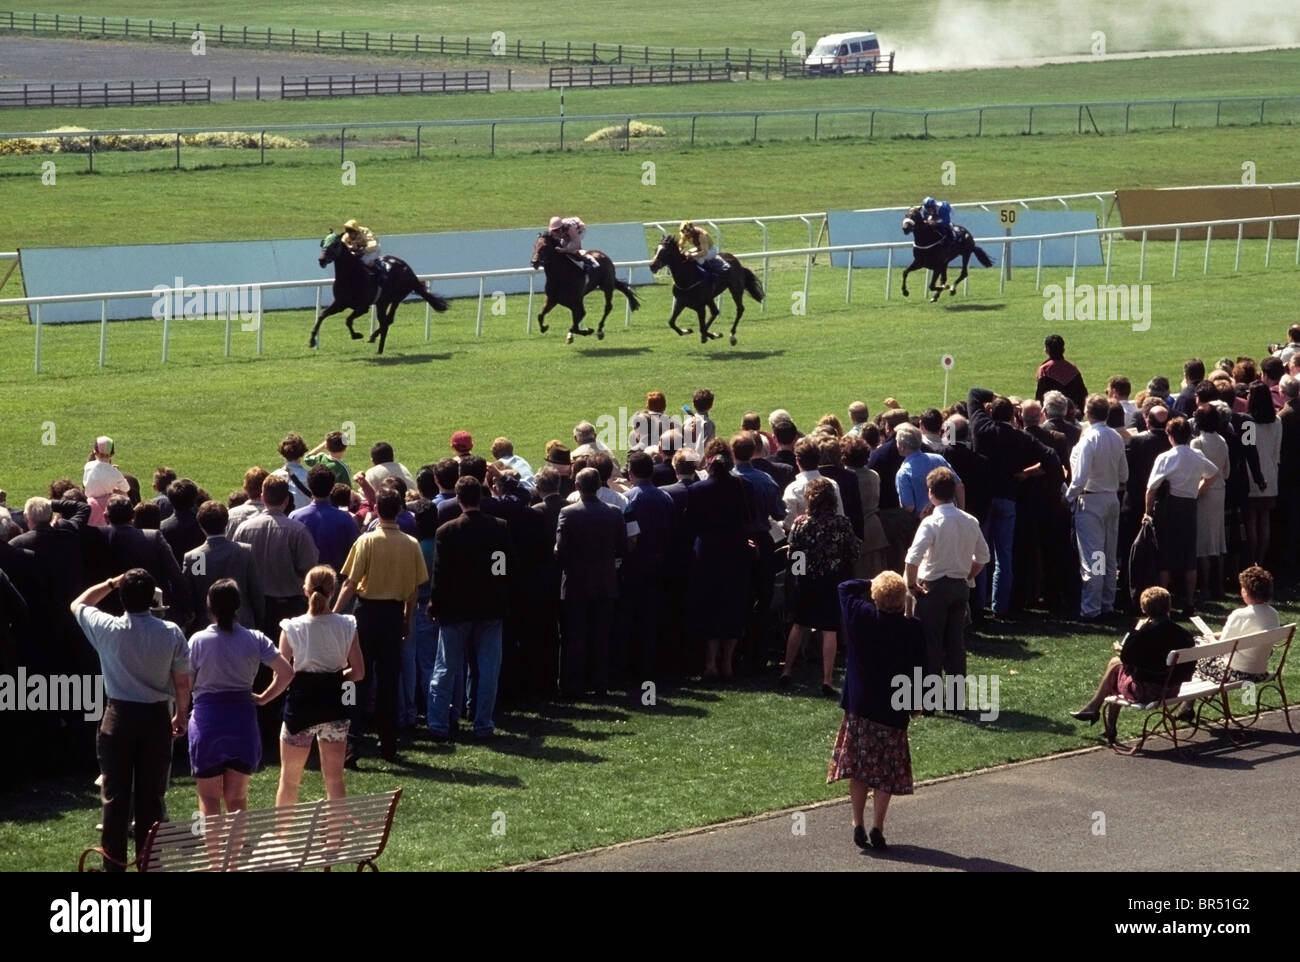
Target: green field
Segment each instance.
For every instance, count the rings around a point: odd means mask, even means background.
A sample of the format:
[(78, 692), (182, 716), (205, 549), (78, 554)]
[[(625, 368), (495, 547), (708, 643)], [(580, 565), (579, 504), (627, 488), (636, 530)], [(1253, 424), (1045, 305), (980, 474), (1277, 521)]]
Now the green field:
[[(818, 78), (566, 91), (567, 115), (745, 110), (814, 109), (869, 106), (936, 109), (993, 104), (1105, 102), (1183, 98), (1284, 97), (1298, 93), (1290, 78), (1300, 72), (1300, 50), (1262, 53), (1209, 55), (987, 71), (962, 71), (869, 78)], [(251, 126), (291, 123), (338, 123), (558, 116), (559, 103), (556, 91), (520, 91), (477, 95), (410, 96), (307, 101), (242, 101), (182, 106), (90, 108), (9, 109), (0, 114), (1, 132), (38, 131), (68, 124), (96, 129)], [(1069, 109), (1036, 117), (1038, 130), (1076, 130), (1077, 113)], [(1131, 120), (1136, 127), (1170, 126), (1169, 108), (1134, 108)], [(986, 120), (994, 133), (1024, 130), (1025, 113), (993, 112)], [(975, 133), (974, 121), (934, 119), (932, 136), (965, 136)], [(1248, 124), (1258, 120), (1258, 105), (1224, 109), (1223, 123)], [(1102, 131), (1123, 130), (1123, 109), (1095, 114)], [(1180, 109), (1180, 124), (1213, 123), (1213, 106), (1208, 117), (1198, 117), (1196, 107)], [(866, 135), (865, 124), (843, 130), (825, 127), (821, 136)], [(1294, 119), (1294, 107), (1271, 104), (1268, 118)], [(917, 126), (880, 129), (879, 137), (921, 129)], [(799, 123), (796, 136), (811, 136), (810, 123)]]
[[(303, 0), (291, 0), (269, 7), (257, 2), (188, 2), (180, 9), (174, 0), (88, 3), (84, 0), (43, 0), (22, 10), (44, 13), (236, 25), (412, 34), (485, 37), (499, 29), (511, 39), (660, 45), (789, 49), (792, 31), (804, 31), (810, 44), (821, 34), (845, 30), (877, 30), (886, 49), (947, 29), (944, 44), (968, 43), (1021, 56), (1090, 52), (1093, 31), (1106, 31), (1109, 52), (1212, 45), (1208, 26), (1164, 16), (1156, 7), (1146, 14), (1119, 0), (1102, 0), (1085, 8), (1041, 8), (1021, 0), (995, 0), (976, 12), (962, 10), (956, 25), (937, 20), (935, 3), (882, 0), (866, 8), (848, 0), (818, 0), (793, 8), (744, 0), (716, 0), (704, 5), (666, 5), (659, 9), (629, 0), (604, 0), (584, 15), (563, 4), (521, 5), (505, 0), (420, 4), (375, 1), (363, 9), (331, 8)], [(1270, 43), (1275, 36), (1262, 23), (1256, 32), (1238, 24), (1233, 43)]]
[[(160, 364), (161, 325), (147, 321), (110, 325), (107, 368), (99, 369), (97, 325), (45, 327), (42, 374), (32, 372), (33, 330), (20, 310), (0, 308), (9, 350), (0, 359), (0, 482), (13, 504), (80, 469), (88, 441), (101, 432), (115, 437), (123, 469), (143, 477), (165, 463), (224, 497), (250, 463), (276, 464), (275, 444), (290, 429), (313, 439), (349, 420), (356, 426), (356, 461), (375, 439), (388, 439), (410, 467), (441, 456), (452, 431), (465, 428), (484, 440), (504, 432), (535, 463), (547, 438), (568, 436), (575, 421), (636, 411), (647, 389), (661, 389), (676, 406), (702, 385), (718, 395), (714, 416), (725, 432), (749, 409), (789, 408), (804, 427), (860, 398), (877, 410), (887, 394), (917, 410), (942, 401), (941, 353), (957, 357), (950, 401), (975, 382), (1009, 393), (1030, 394), (1044, 334), (1059, 330), (1091, 388), (1122, 371), (1139, 386), (1157, 372), (1176, 378), (1186, 356), (1259, 355), (1294, 320), (1295, 240), (1278, 244), (1266, 269), (1263, 242), (1247, 242), (1236, 273), (1233, 242), (1219, 240), (1209, 277), (1201, 276), (1202, 243), (1185, 247), (1176, 281), (1170, 244), (1152, 244), (1146, 260), (1153, 324), (1141, 333), (1124, 321), (1047, 323), (1031, 270), (1018, 269), (1003, 295), (995, 271), (974, 268), (970, 290), (932, 306), (916, 297), (882, 300), (883, 272), (859, 272), (846, 305), (844, 271), (815, 266), (806, 316), (791, 311), (805, 278), (802, 259), (773, 262), (765, 313), (750, 304), (736, 348), (671, 335), (666, 284), (643, 290), (645, 306), (625, 329), (620, 300), (605, 339), (565, 346), (559, 333), (525, 335), (525, 298), (513, 296), (476, 339), (473, 302), (457, 301), (425, 341), (420, 307), (402, 307), (382, 359), (327, 320), (320, 352), (307, 351), (308, 313), (271, 314), (260, 359), (253, 334), (236, 331), (231, 358), (223, 358), (220, 322), (174, 323), (168, 364)], [(354, 215), (385, 233), (540, 225), (555, 211), (575, 211), (593, 222), (737, 216), (890, 205), (940, 191), (954, 201), (1130, 187), (1236, 182), (1250, 160), (1261, 182), (1295, 179), (1293, 127), (1239, 127), (1126, 135), (802, 141), (667, 148), (636, 157), (606, 148), (483, 156), (477, 145), (417, 159), (357, 147), (358, 185), (345, 188), (327, 151), (269, 155), (265, 167), (216, 151), (202, 162), (234, 167), (142, 173), (127, 155), (96, 158), (101, 174), (80, 174), (85, 157), (59, 157), (57, 184), (41, 186), (39, 156), (4, 160), (5, 216), (4, 248), (315, 236)], [(822, 782), (838, 712), (819, 697), (781, 697), (757, 686), (724, 693), (690, 688), (664, 694), (659, 711), (583, 705), (510, 715), (500, 747), (414, 748), (403, 765), (373, 767), (351, 778), (352, 791), (407, 788), (385, 868), (484, 868), (840, 795)], [(1087, 698), (1114, 635), (1075, 624), (1040, 621), (974, 641), (971, 671), (1002, 675), (1003, 720), (988, 726), (926, 718), (912, 736), (918, 777), (935, 776), (1092, 743), (1063, 713)], [(0, 868), (67, 868), (94, 838), (95, 798), (87, 780), (46, 782), (0, 796)], [(1233, 70), (1160, 84), (1154, 61), (1141, 70), (1126, 64), (990, 73), (932, 103), (1013, 101), (1115, 94), (1175, 95), (1233, 84)], [(435, 110), (477, 116), (508, 102), (513, 112), (554, 110), (552, 94), (446, 100), (234, 105), (123, 114), (137, 128), (199, 115), (214, 126), (292, 119), (346, 120), (373, 109), (389, 120)], [(751, 108), (843, 86), (773, 82), (724, 88)], [(100, 124), (108, 110), (24, 114), (25, 125)], [(1138, 245), (1116, 241), (1113, 281), (1137, 282)], [(897, 77), (870, 87), (911, 98), (935, 77)], [(759, 246), (757, 229), (727, 228), (725, 246), (742, 252)], [(171, 794), (172, 813), (193, 811), (193, 783), (179, 779)], [(1228, 59), (1247, 75), (1264, 76), (1272, 55)], [(274, 791), (274, 769), (254, 779), (252, 801), (265, 805)], [(627, 109), (650, 91), (583, 95)], [(772, 233), (774, 247), (807, 243), (803, 226)], [(694, 108), (712, 102), (712, 88), (675, 92)], [(495, 810), (507, 815), (506, 838), (489, 833)], [(658, 165), (655, 186), (642, 186), (645, 157)], [(939, 183), (945, 161), (956, 164), (957, 185)], [(1077, 279), (1101, 284), (1103, 271), (1088, 268)], [(1067, 271), (1056, 267), (1042, 281), (1059, 284)], [(319, 794), (319, 782), (306, 779), (303, 797)], [(227, 21), (252, 5), (223, 7)], [(12, 279), (0, 297), (20, 293)]]

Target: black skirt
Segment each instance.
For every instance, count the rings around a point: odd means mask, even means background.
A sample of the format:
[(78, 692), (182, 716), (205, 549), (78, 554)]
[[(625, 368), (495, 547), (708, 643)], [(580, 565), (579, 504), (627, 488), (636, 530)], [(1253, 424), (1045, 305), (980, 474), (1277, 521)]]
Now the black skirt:
[(833, 573), (820, 576), (799, 576), (796, 580), (792, 609), (794, 623), (807, 628), (814, 628), (825, 631), (840, 631), (840, 611), (837, 587), (842, 579)]
[(1159, 546), (1158, 565), (1160, 570), (1181, 573), (1195, 568), (1197, 552), (1197, 534), (1196, 499), (1167, 496), (1160, 500), (1155, 516), (1155, 528)]
[(350, 704), (355, 704), (355, 691), (350, 699), (345, 699), (346, 690), (344, 686), (343, 671), (334, 672), (300, 672), (295, 675), (286, 693), (284, 713), (284, 725), (290, 734), (297, 734), (317, 724), (348, 719)]

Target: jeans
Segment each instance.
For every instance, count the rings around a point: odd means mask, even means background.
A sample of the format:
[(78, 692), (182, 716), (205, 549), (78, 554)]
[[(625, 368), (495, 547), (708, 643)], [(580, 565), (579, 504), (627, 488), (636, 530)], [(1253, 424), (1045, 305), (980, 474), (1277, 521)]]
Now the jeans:
[[(432, 682), (438, 651), (438, 623), (427, 614), (427, 599), (421, 601), (416, 613), (413, 643), (411, 647), (415, 661), (413, 703), (409, 716), (413, 721), (422, 710), (428, 720), (432, 693)], [(403, 693), (407, 692), (406, 678), (403, 678)]]
[(445, 736), (449, 734), (456, 707), (457, 689), (464, 678), (464, 670), (468, 659), (472, 658), (476, 668), (476, 687), (473, 700), (473, 732), (479, 736), (491, 735), (495, 727), (493, 718), (502, 657), (502, 619), (440, 623), (437, 657), (430, 686), (430, 703), (427, 719), (429, 730), (436, 735)]
[(1017, 505), (1013, 499), (994, 497), (991, 502), (988, 518), (984, 526), (985, 539), (995, 559), (995, 568), (992, 581), (993, 608), (996, 615), (1003, 616), (1009, 611), (1013, 581), (1013, 558), (1015, 525)]

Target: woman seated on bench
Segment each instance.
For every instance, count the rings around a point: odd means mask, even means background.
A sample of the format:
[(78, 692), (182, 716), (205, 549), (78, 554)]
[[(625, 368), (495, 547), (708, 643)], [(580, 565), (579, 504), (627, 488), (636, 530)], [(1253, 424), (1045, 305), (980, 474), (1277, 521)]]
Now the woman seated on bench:
[[(1273, 592), (1273, 579), (1271, 573), (1256, 564), (1243, 570), (1239, 576), (1240, 593), (1244, 606), (1230, 613), (1218, 638), (1221, 642), (1279, 627), (1281, 622), (1278, 613), (1270, 604)], [(1266, 681), (1270, 676), (1268, 669), (1271, 648), (1262, 645), (1226, 656), (1201, 659), (1196, 662), (1196, 676), (1213, 682)]]
[(1154, 702), (1176, 692), (1183, 682), (1190, 680), (1194, 667), (1192, 661), (1177, 666), (1168, 690), (1164, 687), (1167, 674), (1166, 660), (1170, 651), (1193, 647), (1195, 642), (1193, 636), (1169, 618), (1172, 602), (1169, 592), (1162, 587), (1149, 587), (1140, 596), (1140, 609), (1144, 616), (1125, 637), (1119, 647), (1119, 655), (1110, 659), (1094, 697), (1081, 709), (1070, 714), (1076, 719), (1094, 724), (1099, 718), (1102, 705), (1108, 709), (1103, 731), (1109, 745), (1116, 741), (1116, 722), (1120, 709), (1118, 705), (1105, 703), (1106, 698), (1116, 695), (1139, 705)]

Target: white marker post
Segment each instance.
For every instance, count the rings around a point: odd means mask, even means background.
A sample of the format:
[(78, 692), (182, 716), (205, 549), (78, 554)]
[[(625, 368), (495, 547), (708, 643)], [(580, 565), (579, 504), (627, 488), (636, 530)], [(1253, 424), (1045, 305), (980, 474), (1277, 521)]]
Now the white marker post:
[(949, 383), (951, 372), (955, 363), (954, 358), (951, 354), (944, 354), (941, 359), (941, 366), (944, 372), (944, 380), (943, 407), (946, 409), (948, 405)]

